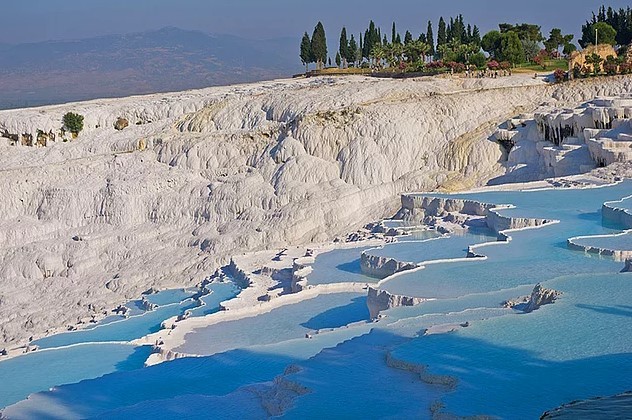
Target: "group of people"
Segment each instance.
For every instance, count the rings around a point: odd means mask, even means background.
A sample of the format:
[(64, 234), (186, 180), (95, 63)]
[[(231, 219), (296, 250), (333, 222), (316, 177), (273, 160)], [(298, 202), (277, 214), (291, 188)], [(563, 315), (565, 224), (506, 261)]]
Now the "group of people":
[(465, 73), (466, 77), (487, 78), (496, 78), (504, 76), (511, 76), (512, 72), (511, 69), (504, 70), (494, 70), (486, 69), (475, 71), (467, 69)]

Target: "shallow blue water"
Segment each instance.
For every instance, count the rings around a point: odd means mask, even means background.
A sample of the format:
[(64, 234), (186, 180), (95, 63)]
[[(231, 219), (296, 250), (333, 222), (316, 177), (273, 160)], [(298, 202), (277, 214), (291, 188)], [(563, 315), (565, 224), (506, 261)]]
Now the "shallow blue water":
[(313, 271), (307, 277), (308, 283), (313, 285), (351, 282), (372, 283), (378, 280), (362, 274), (360, 267), (360, 253), (370, 247), (357, 247), (359, 248), (340, 249), (318, 254), (312, 267)]
[(181, 289), (162, 291), (152, 296), (151, 302), (164, 305), (152, 311), (145, 311), (141, 314), (132, 316), (128, 318), (116, 319), (96, 326), (89, 329), (57, 334), (32, 342), (42, 349), (60, 347), (80, 343), (120, 341), (130, 341), (160, 330), (162, 321), (175, 316), (182, 314), (186, 311), (190, 311), (192, 316), (201, 316), (219, 311), (219, 303), (235, 296), (239, 290), (231, 281), (224, 283), (213, 283), (206, 287), (212, 292), (200, 299), (206, 304), (202, 306), (189, 298), (194, 294), (190, 291), (185, 291)]
[(207, 286), (207, 290), (211, 290), (209, 294), (202, 297), (199, 299), (205, 304), (189, 310), (192, 316), (202, 316), (214, 313), (219, 311), (220, 303), (233, 298), (239, 293), (240, 289), (232, 282), (223, 282), (219, 283), (213, 283)]
[(496, 233), (488, 229), (472, 229), (472, 231), (461, 234), (455, 233), (436, 238), (420, 241), (403, 241), (386, 245), (381, 248), (370, 250), (366, 252), (371, 255), (394, 258), (400, 261), (410, 262), (414, 263), (451, 258), (466, 258), (468, 247), (475, 244), (486, 242), (493, 242), (497, 241), (497, 237)]
[[(501, 244), (494, 242), (477, 249), (487, 260), (430, 264), (422, 270), (401, 274), (381, 285), (393, 293), (438, 298), (418, 305), (387, 310), (378, 322), (344, 326), (367, 318), (364, 294), (332, 294), (279, 308), (253, 318), (215, 324), (189, 336), (185, 348), (216, 354), (209, 357), (182, 359), (149, 368), (114, 373), (78, 384), (62, 386), (51, 393), (40, 393), (5, 412), (16, 418), (31, 418), (44, 407), (64, 418), (98, 416), (145, 418), (160, 413), (163, 418), (195, 417), (192, 407), (216, 418), (232, 407), (241, 407), (237, 413), (262, 413), (249, 387), (269, 381), (291, 364), (297, 364), (303, 369), (287, 377), (310, 389), (308, 394), (290, 400), (285, 412), (286, 418), (331, 417), (430, 417), (430, 405), (438, 401), (444, 405), (442, 411), (458, 415), (491, 415), (503, 418), (536, 418), (546, 410), (575, 399), (616, 394), (632, 387), (632, 273), (619, 273), (623, 263), (567, 249), (566, 240), (570, 237), (618, 232), (621, 227), (602, 223), (601, 204), (632, 194), (632, 181), (610, 187), (597, 189), (481, 193), (460, 195), (487, 202), (516, 205), (515, 209), (500, 211), (507, 215), (560, 220), (558, 224), (511, 233), (512, 242)], [(321, 254), (311, 280), (323, 283), (358, 281), (360, 248)], [(527, 295), (538, 281), (563, 293), (555, 303), (526, 314), (502, 307), (503, 301)], [(455, 390), (424, 384), (415, 373), (386, 366), (387, 353), (406, 363), (425, 365), (431, 374), (452, 376), (458, 380)], [(419, 255), (461, 256), (472, 238), (462, 237), (454, 239), (453, 247), (418, 249), (425, 242), (392, 245), (396, 256)], [(424, 330), (446, 324), (457, 331), (426, 336)], [(306, 331), (336, 329), (304, 339)], [(210, 300), (223, 298), (222, 291)]]
[(79, 345), (61, 349), (47, 350), (41, 350), (0, 363), (1, 388), (0, 393), (0, 408), (22, 399), (34, 392), (43, 391), (60, 384), (67, 384), (77, 382), (87, 378), (92, 378), (116, 371), (126, 371), (141, 368), (151, 352), (151, 347), (137, 347), (121, 344), (102, 343)]
[(574, 240), (575, 243), (580, 245), (596, 247), (606, 249), (632, 251), (632, 231), (627, 232), (627, 233), (614, 236), (600, 237), (594, 237), (582, 238)]
[(627, 198), (618, 202), (614, 203), (610, 203), (610, 205), (618, 208), (622, 208), (632, 212), (632, 196), (631, 198)]
[(186, 310), (197, 307), (197, 303), (191, 300), (187, 300), (181, 303), (170, 304), (145, 313), (109, 323), (87, 330), (82, 330), (58, 334), (43, 338), (32, 342), (42, 349), (60, 347), (78, 343), (120, 341), (129, 341), (160, 330), (161, 323), (164, 320), (182, 313)]
[(157, 293), (146, 295), (145, 297), (148, 302), (161, 306), (176, 303), (182, 302), (196, 293), (196, 290), (190, 289), (170, 289), (168, 290), (164, 290)]
[[(159, 330), (163, 320), (191, 311), (191, 316), (201, 316), (219, 311), (219, 303), (235, 296), (239, 290), (232, 282), (211, 283), (207, 287), (211, 293), (201, 298), (205, 305), (201, 306), (191, 299), (192, 291), (179, 289), (162, 291), (151, 296), (150, 302), (162, 305), (159, 308), (126, 318), (115, 316), (82, 330), (57, 334), (37, 340), (32, 343), (40, 348), (37, 352), (0, 362), (0, 380), (15, 384), (10, 390), (4, 389), (0, 390), (0, 407), (16, 402), (34, 392), (42, 391), (54, 385), (59, 385), (96, 377), (106, 373), (142, 368), (151, 351), (149, 347), (142, 347), (135, 350), (133, 346), (111, 343), (130, 341)], [(45, 370), (40, 367), (41, 363), (46, 365)], [(73, 365), (73, 360), (79, 361)]]
[(414, 340), (396, 349), (394, 355), (407, 361), (428, 365), (430, 373), (457, 377), (459, 381), (457, 392), (447, 394), (442, 400), (446, 405), (446, 411), (462, 415), (488, 414), (505, 418), (537, 418), (544, 410), (572, 400), (622, 392), (630, 387), (632, 374), (632, 307), (629, 300), (632, 295), (632, 275), (615, 274), (579, 275), (551, 281), (545, 285), (565, 292), (561, 299), (530, 314), (490, 319), (449, 335), (437, 335)]
[(309, 333), (313, 334), (315, 330), (337, 328), (352, 323), (362, 321), (368, 321), (369, 315), (366, 303), (366, 296), (358, 293), (338, 293), (323, 295), (294, 304), (286, 305), (255, 317), (223, 322), (195, 330), (185, 336), (187, 342), (174, 350), (191, 354), (211, 354), (225, 351), (235, 348), (244, 348), (254, 345), (269, 344), (303, 337)]

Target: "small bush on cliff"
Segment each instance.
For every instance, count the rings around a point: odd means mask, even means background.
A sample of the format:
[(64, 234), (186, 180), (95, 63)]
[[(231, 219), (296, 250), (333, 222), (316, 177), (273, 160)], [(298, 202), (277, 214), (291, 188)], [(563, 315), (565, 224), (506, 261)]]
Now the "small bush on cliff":
[(76, 135), (83, 129), (84, 123), (84, 116), (73, 112), (69, 112), (64, 115), (63, 119), (63, 123), (66, 128), (72, 133)]

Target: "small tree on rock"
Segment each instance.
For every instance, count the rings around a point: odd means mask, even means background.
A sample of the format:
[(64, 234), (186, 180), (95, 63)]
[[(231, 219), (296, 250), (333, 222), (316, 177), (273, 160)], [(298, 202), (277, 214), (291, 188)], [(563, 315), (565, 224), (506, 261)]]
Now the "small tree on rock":
[(83, 130), (84, 124), (84, 116), (73, 112), (69, 112), (64, 115), (63, 119), (63, 123), (66, 128), (75, 136)]

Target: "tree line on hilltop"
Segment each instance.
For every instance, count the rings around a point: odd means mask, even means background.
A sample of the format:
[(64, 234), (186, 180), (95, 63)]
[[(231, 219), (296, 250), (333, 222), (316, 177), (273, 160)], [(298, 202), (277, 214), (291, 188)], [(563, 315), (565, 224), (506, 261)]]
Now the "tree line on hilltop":
[[(432, 21), (428, 21), (424, 29), (416, 36), (409, 30), (405, 30), (403, 38), (397, 29), (396, 22), (392, 23), (390, 34), (386, 34), (371, 20), (365, 30), (356, 36), (348, 33), (344, 26), (340, 33), (338, 48), (335, 52), (335, 62), (338, 68), (358, 67), (376, 69), (388, 68), (404, 71), (424, 71), (441, 68), (456, 71), (497, 67), (506, 68), (524, 63), (535, 63), (540, 64), (544, 61), (568, 56), (576, 50), (572, 34), (565, 34), (558, 28), (553, 28), (545, 38), (540, 25), (529, 23), (510, 24), (500, 23), (497, 30), (492, 30), (482, 36), (478, 26), (465, 21), (463, 14), (448, 19), (440, 18), (436, 27), (436, 37)], [(582, 37), (578, 41), (582, 48), (595, 43), (595, 32), (599, 42), (613, 45), (626, 46), (632, 41), (632, 8), (616, 10), (602, 6), (582, 27)], [(300, 58), (307, 72), (311, 63), (316, 63), (316, 70), (322, 70), (328, 63), (331, 67), (331, 59), (328, 53), (326, 36), (323, 24), (318, 22), (311, 36), (305, 31), (300, 44)]]

